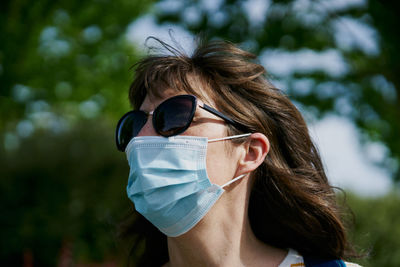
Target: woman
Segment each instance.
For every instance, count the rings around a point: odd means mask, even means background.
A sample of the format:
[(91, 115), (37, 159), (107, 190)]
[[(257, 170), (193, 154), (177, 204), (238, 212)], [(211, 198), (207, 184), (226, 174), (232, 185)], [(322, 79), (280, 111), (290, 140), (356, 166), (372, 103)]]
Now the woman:
[(265, 68), (253, 61), (255, 56), (229, 43), (220, 41), (200, 44), (191, 57), (158, 40), (173, 55), (152, 55), (145, 58), (136, 65), (136, 76), (130, 88), (129, 98), (135, 110), (124, 115), (118, 123), (116, 136), (118, 149), (126, 152), (130, 167), (127, 193), (139, 214), (132, 224), (126, 225), (125, 236), (137, 237), (131, 256), (140, 258), (136, 265), (147, 266), (298, 266), (313, 266), (312, 261), (321, 260), (334, 266), (345, 266), (341, 259), (352, 255), (337, 205), (334, 191), (328, 182), (318, 153), (309, 136), (306, 124), (298, 110), (282, 92), (274, 87), (265, 77)]

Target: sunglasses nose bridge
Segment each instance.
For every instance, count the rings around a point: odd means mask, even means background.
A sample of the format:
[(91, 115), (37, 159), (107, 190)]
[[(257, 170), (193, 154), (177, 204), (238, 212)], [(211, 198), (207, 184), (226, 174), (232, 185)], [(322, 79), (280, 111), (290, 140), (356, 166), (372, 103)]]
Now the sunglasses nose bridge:
[(153, 125), (152, 114), (153, 116), (153, 111), (152, 111), (148, 113), (147, 114), (148, 117), (146, 122), (141, 129), (137, 135), (138, 136), (159, 136), (159, 135), (156, 131)]

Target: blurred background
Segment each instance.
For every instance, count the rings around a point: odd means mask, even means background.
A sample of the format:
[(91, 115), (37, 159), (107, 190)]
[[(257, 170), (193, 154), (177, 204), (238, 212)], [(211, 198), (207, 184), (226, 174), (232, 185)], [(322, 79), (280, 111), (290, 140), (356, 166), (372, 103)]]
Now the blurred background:
[(312, 135), (322, 155), (331, 182), (347, 191), (346, 199), (355, 216), (355, 222), (350, 235), (360, 252), (369, 254), (367, 258), (355, 261), (365, 266), (400, 266), (400, 199), (399, 192), (400, 170), (400, 67), (399, 2), (371, 0), (200, 0), (176, 0), (154, 1), (128, 0), (74, 0), (64, 1), (42, 0), (2, 0), (0, 7), (0, 266), (124, 266), (127, 250), (116, 238), (116, 227), (131, 206), (124, 192), (129, 172), (125, 155), (116, 151), (114, 144), (114, 128), (120, 116), (130, 109), (128, 101), (128, 88), (134, 74), (130, 68), (146, 52), (145, 39), (151, 34), (173, 44), (170, 35), (190, 53), (196, 36), (200, 33), (209, 38), (227, 39), (258, 55), (274, 84), (288, 94), (306, 118)]

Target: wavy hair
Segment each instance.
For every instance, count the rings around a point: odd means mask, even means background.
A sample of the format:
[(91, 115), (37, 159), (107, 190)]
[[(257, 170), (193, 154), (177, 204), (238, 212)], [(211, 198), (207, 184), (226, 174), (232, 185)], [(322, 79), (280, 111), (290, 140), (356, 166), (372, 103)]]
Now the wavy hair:
[[(147, 94), (160, 95), (163, 90), (172, 88), (180, 92), (196, 95), (204, 101), (212, 101), (215, 108), (248, 127), (251, 132), (263, 133), (270, 141), (270, 150), (265, 160), (252, 175), (254, 180), (250, 197), (248, 214), (251, 226), (257, 238), (265, 243), (281, 248), (293, 248), (303, 255), (321, 258), (345, 258), (355, 255), (346, 236), (346, 231), (333, 187), (329, 184), (318, 152), (311, 139), (303, 117), (287, 96), (268, 81), (264, 67), (256, 61), (256, 56), (241, 49), (231, 43), (221, 40), (200, 43), (191, 56), (155, 38), (151, 37), (160, 43), (169, 53), (150, 55), (135, 64), (136, 76), (130, 87), (129, 98), (133, 107), (139, 107)], [(165, 263), (168, 259), (166, 239), (161, 233), (140, 215), (136, 215), (136, 220), (125, 225), (125, 235), (133, 235), (132, 229), (136, 229), (137, 238), (133, 250), (144, 244), (139, 265), (159, 265)], [(230, 134), (239, 134), (238, 130), (228, 125)]]

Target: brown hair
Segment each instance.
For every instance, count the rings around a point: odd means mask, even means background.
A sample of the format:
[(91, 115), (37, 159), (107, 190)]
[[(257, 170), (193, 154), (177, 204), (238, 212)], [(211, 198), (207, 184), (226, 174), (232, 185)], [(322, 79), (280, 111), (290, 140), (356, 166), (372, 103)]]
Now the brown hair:
[[(149, 55), (136, 64), (136, 76), (130, 88), (129, 97), (133, 107), (139, 107), (147, 94), (161, 95), (163, 89), (174, 88), (180, 92), (196, 95), (205, 101), (212, 101), (215, 108), (248, 127), (249, 131), (263, 133), (270, 140), (271, 148), (264, 162), (253, 174), (254, 181), (249, 204), (249, 219), (253, 230), (258, 239), (271, 245), (282, 248), (293, 248), (305, 256), (321, 258), (344, 258), (352, 255), (333, 188), (328, 183), (319, 154), (309, 135), (307, 126), (301, 114), (282, 91), (276, 88), (267, 80), (264, 67), (257, 63), (253, 54), (242, 50), (229, 42), (221, 41), (201, 42), (190, 57), (165, 43), (156, 39), (173, 55)], [(157, 264), (165, 263), (168, 257), (165, 238), (153, 226), (146, 226), (149, 232), (142, 236), (147, 241), (143, 259), (154, 259), (148, 252), (165, 255)], [(238, 134), (238, 130), (229, 126), (229, 134)], [(139, 221), (144, 220), (139, 214)], [(141, 243), (139, 238), (135, 244)]]

